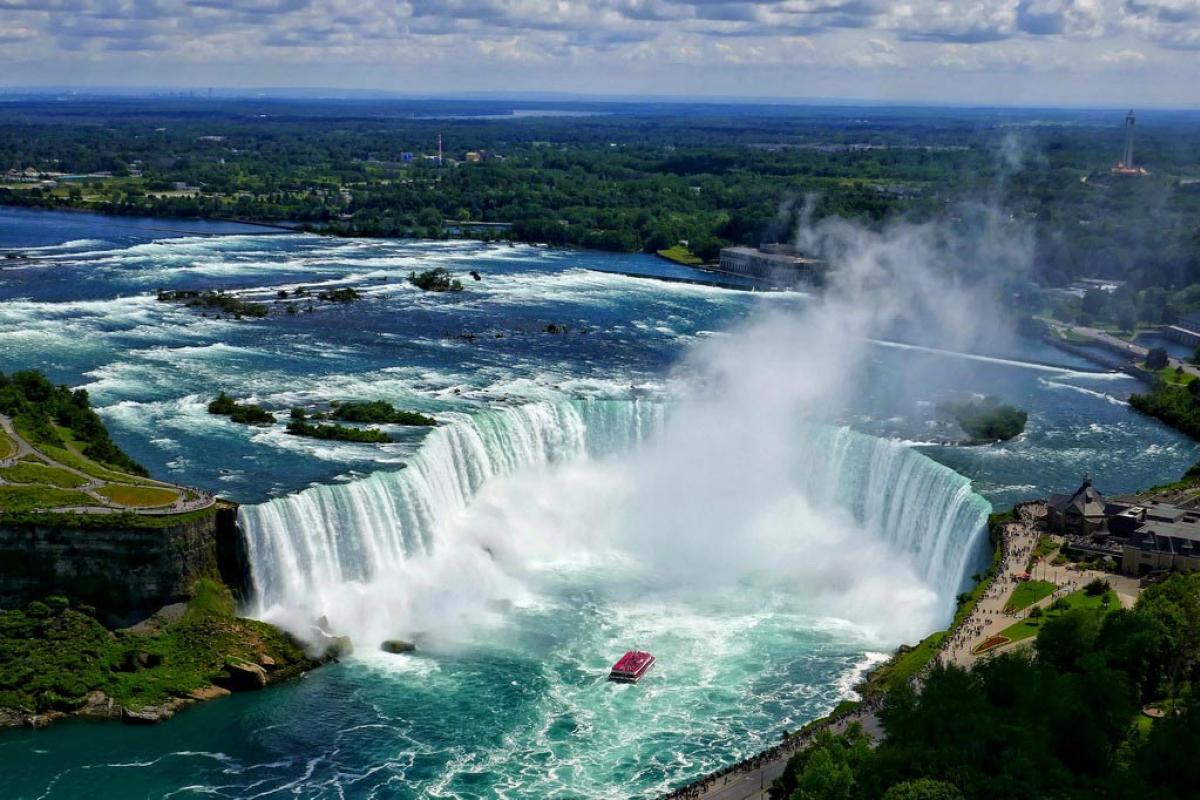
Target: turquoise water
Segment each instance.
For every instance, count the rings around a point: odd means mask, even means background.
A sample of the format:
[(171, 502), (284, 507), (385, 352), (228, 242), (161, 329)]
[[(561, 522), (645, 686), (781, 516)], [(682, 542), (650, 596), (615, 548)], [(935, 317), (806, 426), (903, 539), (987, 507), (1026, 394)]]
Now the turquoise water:
[[(705, 430), (672, 422), (701, 412), (678, 410), (675, 368), (684, 354), (769, 311), (802, 314), (809, 299), (645, 280), (614, 273), (679, 274), (653, 258), (459, 242), (354, 241), (83, 215), (0, 211), (0, 244), (36, 257), (0, 271), (0, 371), (37, 366), (59, 381), (87, 387), (118, 442), (157, 475), (221, 492), (242, 503), (260, 594), (247, 611), (302, 630), (320, 612), (356, 639), (357, 655), (287, 686), (192, 708), (159, 729), (83, 724), (0, 733), (0, 795), (7, 797), (646, 797), (747, 754), (833, 707), (879, 654), (945, 620), (954, 593), (977, 553), (979, 518), (988, 508), (1073, 485), (1087, 471), (1107, 491), (1128, 491), (1174, 477), (1198, 458), (1197, 446), (1131, 411), (1122, 399), (1137, 385), (1033, 342), (1003, 341), (1004, 361), (885, 346), (872, 347), (852, 401), (820, 425), (782, 423), (768, 438), (781, 442), (777, 460), (745, 462), (734, 443), (757, 434), (750, 423), (723, 416)], [(203, 410), (218, 388), (279, 408), (334, 399), (381, 399), (434, 414), (447, 423), (431, 433), (395, 431), (399, 441), (384, 447), (318, 442), (232, 424)], [(353, 285), (368, 296), (357, 304), (251, 323), (210, 319), (153, 299), (157, 288), (228, 288), (262, 300), (299, 286)], [(997, 392), (1031, 412), (1027, 434), (989, 449), (935, 446), (932, 403), (948, 392)], [(403, 283), (408, 271), (438, 266), (483, 274), (459, 296), (424, 295)], [(660, 661), (642, 685), (621, 687), (603, 681), (606, 666), (635, 643), (653, 651)], [(419, 653), (398, 658), (374, 651), (384, 636), (417, 637)], [(544, 332), (551, 323), (570, 326), (566, 335)]]

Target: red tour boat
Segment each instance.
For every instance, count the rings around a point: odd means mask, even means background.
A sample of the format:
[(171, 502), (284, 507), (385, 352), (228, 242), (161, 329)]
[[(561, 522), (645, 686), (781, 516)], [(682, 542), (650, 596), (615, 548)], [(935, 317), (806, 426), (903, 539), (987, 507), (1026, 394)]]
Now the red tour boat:
[(613, 666), (609, 675), (609, 681), (628, 683), (636, 683), (642, 678), (655, 662), (655, 657), (648, 652), (636, 650), (629, 650)]

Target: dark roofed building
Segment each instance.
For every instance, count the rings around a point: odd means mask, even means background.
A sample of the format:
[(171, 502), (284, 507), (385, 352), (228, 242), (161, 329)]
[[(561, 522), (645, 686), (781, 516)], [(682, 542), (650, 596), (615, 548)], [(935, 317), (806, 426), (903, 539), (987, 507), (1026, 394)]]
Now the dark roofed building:
[(1085, 478), (1080, 487), (1072, 494), (1059, 494), (1051, 495), (1048, 501), (1049, 521), (1056, 531), (1089, 535), (1105, 525), (1107, 502), (1103, 495), (1093, 486), (1090, 478)]
[(1161, 334), (1166, 338), (1193, 347), (1200, 346), (1200, 314), (1184, 315), (1171, 324), (1162, 327)]

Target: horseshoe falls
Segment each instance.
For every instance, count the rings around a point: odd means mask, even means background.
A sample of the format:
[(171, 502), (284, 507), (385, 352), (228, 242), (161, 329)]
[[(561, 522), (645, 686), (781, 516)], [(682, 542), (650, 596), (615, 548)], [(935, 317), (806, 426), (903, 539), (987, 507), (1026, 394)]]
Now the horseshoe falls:
[[(470, 615), (487, 616), (489, 607), (529, 598), (531, 562), (542, 558), (539, 548), (584, 554), (592, 568), (603, 562), (608, 568), (588, 575), (597, 585), (624, 584), (631, 573), (662, 588), (665, 579), (654, 570), (661, 562), (687, 559), (687, 550), (665, 542), (658, 553), (635, 547), (624, 553), (628, 520), (614, 522), (632, 490), (611, 475), (655, 463), (656, 434), (665, 426), (669, 408), (663, 403), (598, 400), (531, 404), (463, 416), (430, 434), (407, 468), (337, 485), (323, 485), (240, 510), (256, 587), (255, 614), (303, 629), (306, 622), (325, 616), (337, 631), (368, 638), (358, 646), (376, 647), (383, 638), (432, 637)], [(950, 608), (972, 559), (979, 559), (988, 504), (963, 477), (905, 445), (845, 429), (811, 425), (793, 442), (794, 468), (787, 489), (821, 525), (801, 519), (776, 519), (765, 546), (812, 561), (815, 551), (845, 546), (882, 553), (929, 588), (929, 610), (941, 615)], [(513, 512), (532, 502), (551, 507), (552, 529)], [(482, 505), (501, 510), (482, 531), (472, 502), (487, 488)], [(851, 532), (841, 537), (822, 536), (818, 529), (829, 523)], [(734, 572), (708, 582), (763, 578)], [(804, 573), (799, 564), (786, 564), (780, 578)], [(694, 496), (687, 501), (703, 507), (709, 498)], [(708, 570), (703, 563), (683, 564), (690, 569)], [(750, 520), (755, 508), (738, 510)], [(501, 527), (518, 516), (520, 524)]]

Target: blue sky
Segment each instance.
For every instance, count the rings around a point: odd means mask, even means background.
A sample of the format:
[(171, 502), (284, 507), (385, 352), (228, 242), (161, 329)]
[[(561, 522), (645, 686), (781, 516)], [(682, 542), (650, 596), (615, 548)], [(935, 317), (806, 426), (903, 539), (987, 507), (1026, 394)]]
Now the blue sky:
[(621, 94), (667, 94), (911, 100), (980, 103), (1200, 107), (1200, 0), (639, 0), (88, 0), (0, 0), (0, 86), (77, 85), (366, 88), (415, 93), (507, 90)]

